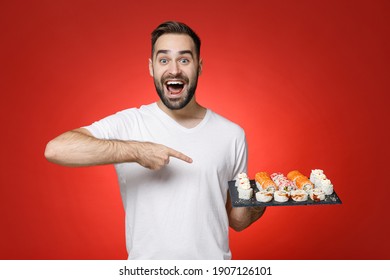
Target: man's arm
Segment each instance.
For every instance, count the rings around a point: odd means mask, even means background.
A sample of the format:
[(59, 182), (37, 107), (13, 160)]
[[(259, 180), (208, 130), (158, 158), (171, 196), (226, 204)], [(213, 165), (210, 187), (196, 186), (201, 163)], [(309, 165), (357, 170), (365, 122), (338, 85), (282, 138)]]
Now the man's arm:
[(229, 192), (228, 193), (226, 207), (227, 212), (229, 220), (229, 226), (235, 230), (237, 231), (241, 231), (245, 229), (251, 225), (251, 224), (257, 220), (264, 214), (266, 207), (240, 207), (234, 208), (232, 207)]
[(129, 162), (136, 162), (143, 166), (154, 170), (159, 169), (169, 163), (169, 158), (172, 156), (187, 162), (191, 163), (192, 159), (185, 155), (177, 151), (163, 145), (149, 142), (127, 141), (117, 140), (104, 140), (95, 138), (86, 128), (78, 128), (64, 133), (50, 141), (47, 145), (45, 151), (45, 157), (51, 162), (62, 165), (69, 166), (88, 166)]

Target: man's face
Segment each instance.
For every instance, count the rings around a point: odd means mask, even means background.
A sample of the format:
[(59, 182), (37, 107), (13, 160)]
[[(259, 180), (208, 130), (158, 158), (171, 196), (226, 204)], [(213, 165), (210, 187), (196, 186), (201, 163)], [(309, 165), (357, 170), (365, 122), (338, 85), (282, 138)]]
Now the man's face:
[(151, 76), (153, 77), (156, 89), (160, 98), (166, 107), (172, 110), (176, 110), (184, 108), (192, 99), (196, 91), (198, 76), (201, 70), (201, 61), (197, 56), (194, 44), (190, 36), (179, 34), (166, 34), (159, 37), (155, 44), (153, 56), (149, 61), (149, 68)]

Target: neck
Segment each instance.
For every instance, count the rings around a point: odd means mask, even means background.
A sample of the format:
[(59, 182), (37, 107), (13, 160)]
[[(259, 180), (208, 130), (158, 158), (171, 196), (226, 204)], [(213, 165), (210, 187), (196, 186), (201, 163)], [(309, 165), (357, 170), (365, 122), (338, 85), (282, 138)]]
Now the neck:
[(201, 122), (204, 117), (206, 113), (206, 108), (203, 107), (196, 102), (195, 95), (192, 99), (184, 108), (177, 110), (172, 110), (166, 107), (160, 99), (157, 103), (158, 107), (164, 112), (181, 125), (187, 128), (192, 128)]

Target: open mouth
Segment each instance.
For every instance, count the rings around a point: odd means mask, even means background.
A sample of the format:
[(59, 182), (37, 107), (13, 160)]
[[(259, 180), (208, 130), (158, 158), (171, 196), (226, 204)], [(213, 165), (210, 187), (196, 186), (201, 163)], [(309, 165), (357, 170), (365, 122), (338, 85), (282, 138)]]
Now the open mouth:
[(175, 80), (176, 81), (169, 81), (165, 83), (166, 85), (167, 90), (171, 93), (170, 94), (176, 95), (179, 94), (183, 91), (184, 85), (185, 85), (183, 81), (179, 81)]

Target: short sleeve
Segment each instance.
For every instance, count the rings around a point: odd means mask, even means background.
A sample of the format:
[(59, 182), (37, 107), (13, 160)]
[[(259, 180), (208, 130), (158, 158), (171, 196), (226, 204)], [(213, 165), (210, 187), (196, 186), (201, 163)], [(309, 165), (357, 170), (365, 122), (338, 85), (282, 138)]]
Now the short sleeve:
[(132, 132), (137, 120), (137, 113), (135, 109), (128, 109), (106, 117), (100, 120), (95, 122), (88, 126), (84, 126), (83, 128), (87, 129), (94, 137), (107, 140), (111, 139), (122, 140), (132, 140)]

